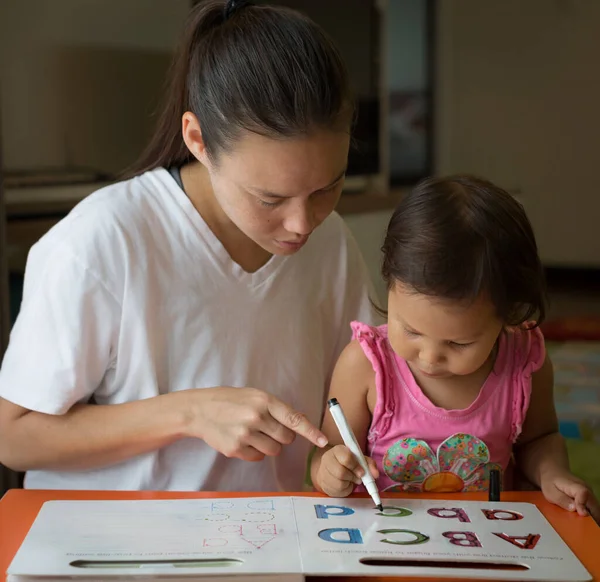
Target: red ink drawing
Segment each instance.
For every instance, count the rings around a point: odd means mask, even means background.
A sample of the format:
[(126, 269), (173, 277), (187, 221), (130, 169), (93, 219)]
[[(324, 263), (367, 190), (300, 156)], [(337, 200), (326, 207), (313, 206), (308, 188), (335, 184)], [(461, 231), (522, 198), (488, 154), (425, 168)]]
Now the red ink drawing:
[(241, 535), (240, 539), (256, 548), (256, 549), (260, 549), (275, 538), (276, 536), (263, 540), (252, 540), (245, 538)]
[(523, 515), (517, 512), (509, 510), (497, 509), (482, 509), (484, 516), (489, 520), (502, 520), (506, 521), (519, 520), (523, 519)]
[(206, 547), (220, 547), (225, 546), (228, 544), (228, 540), (224, 538), (205, 538), (203, 541), (203, 546)]
[(468, 516), (464, 510), (460, 508), (432, 508), (427, 510), (427, 513), (435, 517), (447, 519), (458, 519), (459, 522), (471, 522)]
[(502, 533), (497, 533), (493, 533), (498, 537), (519, 548), (524, 549), (531, 550), (535, 548), (537, 544), (541, 537), (540, 534), (530, 534), (523, 536), (512, 536)]
[(448, 539), (450, 543), (457, 546), (466, 547), (475, 547), (479, 548), (483, 546), (474, 532), (452, 531), (448, 531), (441, 534)]

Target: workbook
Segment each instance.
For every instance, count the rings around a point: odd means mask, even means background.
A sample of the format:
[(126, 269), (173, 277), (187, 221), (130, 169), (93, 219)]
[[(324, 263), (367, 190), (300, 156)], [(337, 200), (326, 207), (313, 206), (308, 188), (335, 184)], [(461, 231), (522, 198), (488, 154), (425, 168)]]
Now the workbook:
[(307, 575), (444, 577), (504, 580), (534, 580), (580, 582), (591, 580), (591, 576), (533, 503), (425, 500), (420, 498), (384, 499), (383, 511), (378, 510), (368, 498), (331, 499), (320, 497), (278, 497), (112, 501), (46, 501), (9, 568), (9, 580), (18, 581), (70, 578), (92, 579), (159, 577), (166, 581), (186, 577), (213, 579), (247, 576), (249, 580), (293, 582)]

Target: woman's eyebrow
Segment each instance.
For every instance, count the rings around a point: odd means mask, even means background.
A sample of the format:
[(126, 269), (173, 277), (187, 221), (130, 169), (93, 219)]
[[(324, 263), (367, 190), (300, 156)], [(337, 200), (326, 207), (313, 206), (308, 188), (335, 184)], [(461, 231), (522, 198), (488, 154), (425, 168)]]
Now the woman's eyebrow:
[[(250, 187), (249, 189), (253, 192), (266, 197), (282, 199), (283, 198), (289, 198), (289, 196), (278, 194), (265, 190)], [(342, 179), (346, 173), (347, 168), (343, 168), (345, 169), (331, 182), (327, 185), (315, 191), (326, 190), (334, 185)]]

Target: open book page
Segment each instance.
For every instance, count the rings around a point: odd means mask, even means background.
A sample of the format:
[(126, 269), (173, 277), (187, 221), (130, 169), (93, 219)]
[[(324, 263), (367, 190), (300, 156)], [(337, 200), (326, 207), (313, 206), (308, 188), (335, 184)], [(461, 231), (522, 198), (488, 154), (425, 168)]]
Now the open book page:
[(75, 501), (54, 501), (45, 503), (8, 570), (9, 574), (23, 576), (93, 576), (218, 574), (223, 575), (249, 573), (301, 573), (296, 524), (291, 497), (275, 497), (271, 498), (237, 498), (206, 500)]

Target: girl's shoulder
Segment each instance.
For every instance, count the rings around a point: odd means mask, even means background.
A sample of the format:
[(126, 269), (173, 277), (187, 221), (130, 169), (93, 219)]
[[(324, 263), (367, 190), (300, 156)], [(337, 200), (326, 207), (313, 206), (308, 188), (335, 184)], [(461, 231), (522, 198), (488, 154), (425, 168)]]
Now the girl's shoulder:
[(546, 352), (544, 336), (539, 327), (533, 322), (526, 322), (521, 325), (508, 328), (505, 333), (505, 349), (511, 357), (513, 368), (516, 373), (524, 373), (529, 375), (534, 372), (540, 369), (544, 362), (546, 357)]
[(388, 328), (387, 324), (377, 325), (372, 325), (357, 321), (351, 322), (352, 336), (352, 340), (365, 341), (367, 342), (372, 341), (387, 341), (388, 335)]
[(395, 355), (388, 341), (387, 328), (387, 324), (375, 326), (356, 321), (351, 322), (352, 334), (352, 343), (355, 344), (357, 350), (361, 351), (376, 375), (382, 375), (389, 367), (395, 358)]

